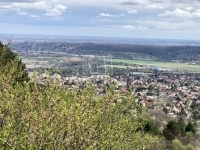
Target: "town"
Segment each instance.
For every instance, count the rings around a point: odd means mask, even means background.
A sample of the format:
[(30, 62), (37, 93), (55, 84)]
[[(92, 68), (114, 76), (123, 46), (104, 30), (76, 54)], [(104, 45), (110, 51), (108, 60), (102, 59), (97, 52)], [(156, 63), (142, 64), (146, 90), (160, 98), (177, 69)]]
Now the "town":
[(31, 79), (40, 83), (44, 85), (48, 79), (54, 84), (59, 84), (68, 86), (69, 89), (77, 87), (80, 88), (84, 88), (87, 83), (92, 83), (97, 87), (98, 95), (102, 95), (106, 94), (106, 87), (114, 85), (115, 87), (115, 92), (123, 94), (131, 92), (136, 101), (142, 105), (150, 109), (154, 109), (159, 110), (160, 113), (162, 111), (166, 114), (171, 117), (181, 116), (187, 118), (200, 119), (200, 115), (199, 111), (200, 105), (200, 96), (199, 92), (200, 88), (200, 74), (192, 74), (188, 73), (184, 74), (168, 73), (163, 73), (162, 70), (157, 70), (155, 67), (154, 72), (150, 73), (140, 72), (130, 72), (126, 74), (117, 74), (113, 75), (103, 74), (99, 74), (88, 76), (68, 76), (64, 77), (57, 73), (50, 75), (48, 72), (39, 74), (35, 73), (30, 74)]
[[(184, 68), (177, 68), (175, 63), (168, 67), (157, 67), (158, 63), (153, 62), (154, 66), (147, 64), (144, 65), (127, 62), (123, 59), (115, 61), (111, 58), (118, 58), (123, 57), (125, 53), (113, 51), (112, 55), (108, 55), (110, 51), (108, 53), (104, 48), (109, 44), (89, 43), (81, 43), (43, 42), (18, 42), (11, 45), (14, 51), (18, 53), (21, 57), (23, 62), (25, 62), (27, 69), (32, 80), (36, 81), (41, 84), (45, 84), (49, 80), (54, 84), (64, 85), (71, 89), (75, 87), (82, 88), (86, 87), (86, 83), (91, 83), (97, 87), (97, 95), (102, 95), (106, 94), (106, 87), (114, 86), (116, 93), (126, 94), (127, 93), (131, 93), (135, 100), (140, 104), (148, 108), (152, 112), (152, 116), (159, 113), (168, 118), (175, 118), (179, 116), (189, 119), (200, 120), (200, 96), (199, 92), (200, 88), (200, 76), (199, 69), (197, 64), (188, 65)], [(151, 56), (148, 52), (145, 53), (134, 53), (134, 57), (130, 57), (133, 59), (153, 59), (155, 60), (161, 57), (162, 53), (157, 56), (152, 54)], [(98, 44), (102, 46), (101, 54), (97, 52), (93, 53), (89, 50), (84, 49), (83, 47), (98, 46)], [(126, 49), (127, 44), (110, 44), (110, 46), (122, 46)], [(189, 70), (193, 67), (196, 67), (194, 71)], [(150, 63), (150, 61), (142, 62), (143, 63)], [(102, 56), (102, 54), (107, 54), (107, 56)], [(187, 59), (184, 54), (185, 62)], [(195, 49), (199, 47), (194, 47)]]

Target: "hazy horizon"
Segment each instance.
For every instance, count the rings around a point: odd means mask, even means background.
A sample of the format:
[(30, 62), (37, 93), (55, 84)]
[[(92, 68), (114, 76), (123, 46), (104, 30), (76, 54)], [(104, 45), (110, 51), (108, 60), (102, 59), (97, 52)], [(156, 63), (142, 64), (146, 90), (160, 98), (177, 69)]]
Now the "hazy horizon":
[(127, 44), (146, 45), (159, 45), (163, 46), (172, 45), (176, 45), (195, 46), (200, 46), (200, 40), (194, 40), (188, 39), (190, 40), (184, 39), (170, 39), (142, 38), (122, 37), (117, 37), (89, 36), (80, 36), (54, 35), (48, 35), (20, 34), (1, 34), (0, 32), (0, 41), (4, 43), (6, 43), (11, 40), (11, 43), (26, 42), (66, 42), (85, 43), (98, 43), (123, 44)]
[(137, 0), (104, 0), (100, 1), (96, 0), (70, 0), (66, 1), (62, 0), (28, 0), (30, 1), (22, 0), (0, 0), (0, 15), (1, 19), (0, 28), (0, 33), (5, 34), (32, 34), (70, 36), (88, 36), (111, 37), (138, 38), (167, 39), (177, 39), (200, 40), (200, 1), (196, 0), (192, 0), (188, 1), (184, 0), (180, 1), (176, 0), (143, 0), (145, 1)]

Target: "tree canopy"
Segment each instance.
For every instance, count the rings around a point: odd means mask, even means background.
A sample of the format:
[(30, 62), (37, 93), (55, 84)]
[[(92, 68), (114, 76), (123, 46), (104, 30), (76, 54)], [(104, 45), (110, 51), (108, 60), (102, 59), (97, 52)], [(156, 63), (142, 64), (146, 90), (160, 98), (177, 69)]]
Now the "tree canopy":
[(3, 122), (0, 132), (1, 135), (0, 140), (0, 145), (1, 147), (21, 149), (96, 149), (134, 149), (141, 149), (144, 147), (148, 148), (159, 141), (159, 138), (150, 134), (144, 134), (142, 130), (137, 130), (143, 128), (147, 121), (146, 114), (133, 100), (132, 96), (128, 95), (124, 101), (120, 103), (114, 103), (114, 100), (118, 98), (119, 95), (113, 94), (112, 92), (108, 92), (105, 96), (99, 98), (95, 96), (96, 90), (91, 84), (85, 89), (82, 90), (76, 89), (69, 91), (66, 87), (54, 86), (39, 87), (36, 83), (31, 89), (28, 83), (21, 85), (16, 83), (15, 87), (10, 86), (1, 91), (0, 90), (1, 104), (0, 109)]
[(25, 81), (29, 81), (28, 73), (26, 72), (25, 67), (26, 69), (24, 62), (23, 64), (21, 58), (20, 60), (17, 54), (11, 51), (8, 44), (5, 45), (0, 42), (0, 74), (3, 78), (3, 81), (11, 84), (15, 84), (17, 82), (23, 83), (21, 82)]

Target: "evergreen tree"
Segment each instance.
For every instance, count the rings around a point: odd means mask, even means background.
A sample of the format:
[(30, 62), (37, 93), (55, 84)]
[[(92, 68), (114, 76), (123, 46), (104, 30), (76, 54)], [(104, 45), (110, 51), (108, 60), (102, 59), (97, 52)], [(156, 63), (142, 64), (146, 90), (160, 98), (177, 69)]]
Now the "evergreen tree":
[(180, 130), (180, 131), (182, 135), (185, 134), (185, 129), (186, 125), (184, 120), (181, 116), (181, 118), (179, 118), (178, 122)]
[(195, 134), (195, 129), (193, 124), (189, 121), (185, 128), (185, 132), (193, 132), (191, 133)]
[(170, 120), (167, 124), (164, 130), (163, 131), (163, 135), (167, 140), (172, 141), (174, 138), (175, 140), (175, 137), (179, 135), (181, 132), (180, 126), (179, 126), (178, 122), (177, 122), (174, 120)]
[(10, 50), (9, 44), (5, 45), (0, 42), (0, 75), (4, 77), (3, 81), (11, 84), (20, 83), (22, 83), (24, 81), (29, 81), (28, 73), (26, 72), (26, 68), (24, 63), (22, 63), (21, 59), (19, 59), (18, 55)]
[(158, 126), (154, 125), (156, 124), (154, 123), (150, 120), (148, 120), (144, 127), (144, 131), (147, 133), (150, 133), (154, 135), (160, 135), (160, 132)]

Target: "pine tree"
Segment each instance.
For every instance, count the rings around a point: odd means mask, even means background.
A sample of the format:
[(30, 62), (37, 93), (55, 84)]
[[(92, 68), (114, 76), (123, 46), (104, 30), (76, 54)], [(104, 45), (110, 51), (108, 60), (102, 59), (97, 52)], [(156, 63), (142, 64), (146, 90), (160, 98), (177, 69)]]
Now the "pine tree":
[(184, 120), (181, 116), (181, 118), (179, 118), (178, 122), (180, 130), (180, 131), (182, 135), (185, 134), (185, 129), (186, 125)]
[(191, 133), (195, 134), (195, 129), (193, 124), (189, 121), (185, 128), (185, 132), (193, 132)]
[(23, 83), (25, 81), (29, 81), (28, 73), (27, 73), (25, 65), (22, 61), (23, 60), (19, 59), (18, 55), (10, 50), (10, 48), (8, 44), (5, 45), (0, 42), (0, 75), (4, 77), (4, 82), (7, 82), (9, 84), (16, 84), (17, 82), (19, 83)]

